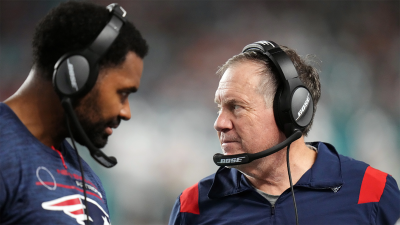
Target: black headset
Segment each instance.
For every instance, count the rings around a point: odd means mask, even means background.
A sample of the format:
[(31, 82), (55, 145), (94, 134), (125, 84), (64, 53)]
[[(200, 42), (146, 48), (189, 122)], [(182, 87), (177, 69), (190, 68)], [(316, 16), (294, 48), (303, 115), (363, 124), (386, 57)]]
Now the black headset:
[(268, 60), (275, 67), (280, 84), (275, 95), (273, 107), (275, 119), (279, 129), (288, 137), (294, 133), (297, 130), (303, 131), (311, 122), (314, 110), (312, 97), (308, 89), (299, 78), (299, 76), (292, 62), (287, 54), (275, 43), (271, 41), (259, 41), (245, 46), (242, 52), (254, 51), (262, 54), (266, 56)]
[(260, 41), (247, 45), (243, 49), (241, 53), (253, 51), (266, 56), (265, 60), (275, 68), (277, 72), (277, 79), (279, 79), (280, 83), (274, 98), (273, 108), (275, 120), (279, 128), (285, 135), (287, 139), (269, 149), (253, 154), (246, 153), (234, 155), (225, 155), (218, 153), (214, 155), (213, 159), (215, 164), (219, 166), (227, 166), (245, 164), (257, 159), (270, 155), (289, 145), (302, 136), (302, 132), (311, 122), (314, 110), (312, 97), (308, 89), (299, 78), (299, 76), (295, 68), (293, 63), (289, 57), (275, 42), (269, 41)]
[(81, 50), (69, 52), (65, 54), (59, 59), (55, 65), (53, 76), (53, 85), (55, 90), (61, 99), (62, 106), (64, 107), (67, 117), (75, 127), (78, 134), (83, 140), (85, 145), (89, 150), (93, 158), (102, 165), (108, 168), (115, 166), (117, 162), (116, 158), (107, 156), (93, 145), (82, 128), (72, 106), (71, 99), (75, 99), (87, 95), (94, 86), (97, 80), (99, 71), (99, 61), (105, 54), (115, 40), (117, 38), (122, 27), (126, 21), (126, 11), (116, 3), (108, 5), (107, 8), (111, 15), (111, 19), (92, 43), (86, 48)]

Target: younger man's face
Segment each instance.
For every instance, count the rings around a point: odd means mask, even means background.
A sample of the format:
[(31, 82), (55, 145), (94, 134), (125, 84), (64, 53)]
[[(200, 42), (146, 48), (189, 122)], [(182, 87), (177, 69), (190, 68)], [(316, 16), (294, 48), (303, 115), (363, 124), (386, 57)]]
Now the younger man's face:
[[(101, 148), (106, 145), (108, 138), (112, 133), (113, 129), (117, 128), (121, 120), (129, 120), (131, 117), (130, 108), (128, 99), (129, 93), (136, 92), (139, 87), (143, 69), (143, 60), (134, 53), (130, 51), (126, 56), (125, 61), (120, 65), (116, 67), (104, 69), (100, 72), (98, 81), (96, 83), (92, 91), (82, 98), (75, 109), (75, 111), (82, 126), (88, 137), (97, 148)], [(82, 138), (78, 137), (74, 137), (78, 143), (83, 144)]]

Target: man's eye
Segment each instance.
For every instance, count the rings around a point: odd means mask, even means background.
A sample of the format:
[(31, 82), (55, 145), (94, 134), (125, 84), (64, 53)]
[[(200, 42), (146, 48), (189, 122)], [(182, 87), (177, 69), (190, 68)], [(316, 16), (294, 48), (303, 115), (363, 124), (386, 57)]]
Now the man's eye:
[(120, 95), (122, 100), (123, 100), (127, 99), (130, 93), (128, 92), (121, 92)]
[(236, 110), (241, 108), (242, 107), (238, 105), (234, 105), (233, 108)]

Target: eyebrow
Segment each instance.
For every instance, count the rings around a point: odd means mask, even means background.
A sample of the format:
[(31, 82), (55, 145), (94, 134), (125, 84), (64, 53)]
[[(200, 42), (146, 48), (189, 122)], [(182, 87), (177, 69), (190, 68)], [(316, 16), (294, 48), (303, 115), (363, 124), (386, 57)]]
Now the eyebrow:
[(229, 99), (223, 102), (228, 105), (233, 105), (238, 103), (241, 102), (235, 99)]
[[(223, 101), (223, 104), (231, 105), (234, 104), (241, 103), (241, 101), (239, 101), (233, 98), (232, 98), (230, 99), (229, 99), (225, 101)], [(221, 104), (222, 103), (218, 100), (220, 99), (216, 99), (213, 101), (217, 104)]]
[(123, 92), (125, 92), (134, 93), (138, 91), (139, 90), (135, 87), (130, 87), (128, 88), (123, 88), (118, 91)]

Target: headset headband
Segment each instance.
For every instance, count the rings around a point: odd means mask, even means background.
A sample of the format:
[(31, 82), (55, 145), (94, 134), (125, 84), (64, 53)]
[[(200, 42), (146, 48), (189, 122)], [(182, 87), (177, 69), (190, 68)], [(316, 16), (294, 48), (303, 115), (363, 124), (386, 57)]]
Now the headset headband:
[(122, 7), (115, 3), (108, 5), (107, 8), (113, 16), (98, 36), (88, 48), (88, 50), (89, 50), (99, 56), (99, 59), (103, 54), (107, 53), (106, 52), (118, 35), (120, 30), (122, 26), (126, 21), (126, 12)]
[(126, 21), (126, 12), (122, 7), (115, 3), (108, 5), (107, 8), (112, 16), (109, 21), (96, 38), (89, 46), (81, 50), (72, 51), (65, 54), (59, 59), (55, 65), (55, 69), (53, 77), (53, 81), (55, 89), (60, 96), (77, 97), (83, 96), (91, 90), (97, 79), (99, 70), (98, 61), (105, 55), (107, 51), (118, 36), (121, 28)]
[(260, 52), (268, 57), (277, 69), (280, 77), (283, 81), (285, 80), (289, 80), (295, 78), (299, 77), (298, 76), (297, 72), (292, 62), (285, 52), (275, 43), (271, 41), (259, 41), (245, 46), (242, 52), (251, 51), (256, 51)]

